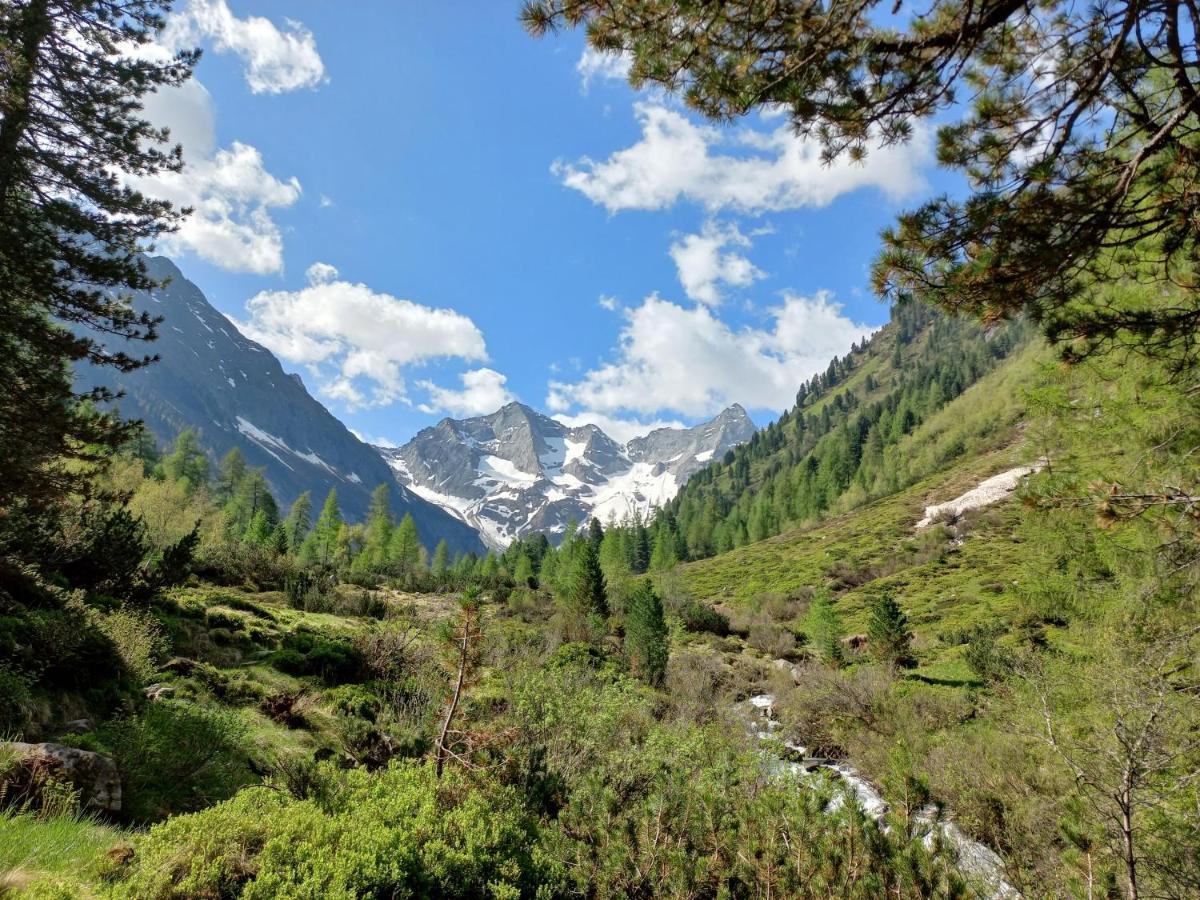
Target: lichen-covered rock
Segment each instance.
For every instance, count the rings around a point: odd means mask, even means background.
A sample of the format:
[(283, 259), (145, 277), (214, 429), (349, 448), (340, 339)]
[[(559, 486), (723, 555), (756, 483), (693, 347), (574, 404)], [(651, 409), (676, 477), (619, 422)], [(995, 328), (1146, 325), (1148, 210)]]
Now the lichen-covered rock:
[(121, 782), (117, 767), (111, 758), (98, 753), (53, 743), (36, 743), (12, 742), (5, 745), (27, 759), (47, 759), (56, 761), (61, 767), (62, 772), (80, 792), (82, 802), (90, 809), (113, 813), (121, 811), (122, 797)]

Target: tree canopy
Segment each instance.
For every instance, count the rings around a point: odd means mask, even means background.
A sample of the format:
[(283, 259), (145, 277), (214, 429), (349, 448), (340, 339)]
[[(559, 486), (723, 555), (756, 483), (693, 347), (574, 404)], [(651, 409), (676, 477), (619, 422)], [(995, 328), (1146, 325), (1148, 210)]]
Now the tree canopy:
[[(1198, 172), (1200, 83), (1195, 37), (1200, 31), (1200, 8), (1178, 0), (1096, 3), (935, 0), (909, 15), (902, 2), (837, 3), (820, 0), (529, 0), (521, 16), (533, 35), (583, 25), (594, 49), (628, 55), (633, 85), (656, 84), (681, 93), (691, 108), (722, 121), (765, 107), (784, 109), (798, 134), (819, 142), (826, 162), (843, 154), (860, 161), (874, 147), (911, 140), (935, 116), (958, 115), (937, 132), (937, 161), (967, 176), (967, 197), (939, 196), (903, 216), (887, 233), (873, 276), (877, 291), (893, 300), (917, 297), (992, 320), (1028, 312), (1072, 359), (1127, 341), (1144, 350), (1193, 358), (1200, 312), (1194, 264), (1200, 233)], [(1176, 290), (1138, 299), (1102, 289), (1130, 277)]]

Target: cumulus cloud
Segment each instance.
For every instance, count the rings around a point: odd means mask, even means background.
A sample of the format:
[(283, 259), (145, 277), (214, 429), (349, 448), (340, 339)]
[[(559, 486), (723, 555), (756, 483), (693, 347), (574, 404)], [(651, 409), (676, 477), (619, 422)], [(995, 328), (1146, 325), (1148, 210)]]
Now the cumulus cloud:
[(622, 80), (627, 79), (632, 62), (628, 54), (621, 52), (617, 53), (600, 51), (588, 46), (584, 50), (575, 67), (581, 79), (581, 89), (586, 94), (594, 80)]
[(611, 295), (601, 294), (598, 300), (598, 305), (602, 308), (609, 311), (615, 311), (619, 305), (619, 301), (616, 297)]
[[(566, 185), (613, 212), (628, 209), (664, 209), (686, 199), (713, 211), (728, 209), (749, 213), (824, 206), (842, 194), (866, 187), (876, 188), (897, 199), (926, 187), (919, 168), (931, 160), (931, 143), (928, 133), (920, 129), (908, 144), (871, 147), (865, 162), (856, 164), (843, 156), (829, 166), (821, 162), (819, 142), (796, 137), (787, 123), (768, 133), (746, 128), (725, 131), (694, 123), (684, 115), (657, 102), (645, 101), (634, 105), (643, 132), (640, 141), (599, 161), (585, 157), (574, 163), (555, 162), (552, 171)], [(737, 155), (717, 152), (721, 146), (737, 151)]]
[(325, 68), (312, 33), (300, 23), (287, 19), (287, 30), (282, 30), (269, 20), (259, 16), (239, 18), (232, 13), (225, 0), (192, 0), (169, 19), (161, 41), (173, 50), (209, 42), (217, 51), (236, 54), (243, 62), (245, 79), (253, 93), (280, 93), (316, 86), (325, 80)]
[(338, 280), (332, 266), (317, 264), (309, 268), (309, 286), (297, 291), (262, 291), (246, 302), (247, 320), (234, 322), (246, 336), (260, 343), (285, 359), (308, 366), (318, 381), (320, 393), (353, 409), (388, 404), (407, 398), (403, 367), (440, 358), (457, 358), (469, 361), (486, 361), (487, 355), (483, 335), (471, 319), (453, 310), (433, 308), (375, 291), (363, 284)]
[[(178, 231), (164, 239), (161, 248), (167, 252), (191, 251), (208, 261), (227, 270), (266, 274), (283, 270), (283, 236), (272, 212), (295, 205), (303, 192), (297, 178), (282, 179), (269, 172), (258, 149), (237, 140), (225, 148), (216, 148), (213, 100), (204, 85), (193, 78), (179, 87), (160, 90), (146, 96), (144, 115), (157, 126), (170, 128), (170, 141), (183, 145), (185, 165), (183, 172), (129, 178), (130, 182), (145, 194), (194, 209), (192, 215), (185, 219)], [(164, 48), (146, 48), (142, 52), (166, 54)]]
[(710, 415), (737, 401), (750, 408), (782, 409), (791, 404), (799, 383), (826, 367), (830, 358), (846, 352), (852, 343), (872, 332), (872, 327), (852, 321), (826, 291), (808, 297), (785, 293), (781, 304), (769, 310), (769, 327), (733, 329), (704, 305), (689, 309), (651, 294), (639, 307), (626, 310), (616, 361), (591, 370), (576, 382), (551, 381), (546, 403), (552, 411), (566, 414), (579, 409), (610, 415), (633, 414), (649, 415), (668, 410), (686, 416)]
[(722, 287), (747, 287), (765, 276), (745, 255), (730, 247), (748, 249), (752, 242), (734, 226), (722, 227), (713, 222), (707, 222), (700, 234), (687, 234), (671, 245), (669, 253), (677, 268), (680, 282), (689, 298), (710, 305), (719, 305), (723, 298)]
[(429, 392), (430, 400), (418, 407), (425, 413), (444, 411), (459, 417), (485, 415), (516, 399), (515, 395), (506, 388), (506, 376), (489, 368), (479, 368), (459, 374), (462, 385), (461, 391), (441, 387), (430, 381), (421, 381), (418, 385)]

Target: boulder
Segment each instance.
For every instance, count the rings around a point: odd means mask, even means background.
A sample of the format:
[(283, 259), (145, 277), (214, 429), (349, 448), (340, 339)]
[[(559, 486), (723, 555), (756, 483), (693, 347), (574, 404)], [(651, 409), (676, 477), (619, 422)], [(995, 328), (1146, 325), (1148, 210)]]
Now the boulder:
[(95, 726), (92, 720), (88, 718), (81, 718), (65, 722), (65, 732), (72, 734), (82, 734), (91, 732), (95, 730)]
[(11, 742), (4, 745), (17, 751), (24, 759), (53, 761), (79, 791), (83, 804), (93, 810), (115, 813), (121, 811), (122, 791), (118, 769), (111, 758), (98, 753), (53, 743), (35, 743)]
[(147, 699), (153, 701), (161, 700), (171, 697), (175, 692), (174, 686), (163, 683), (156, 683), (145, 688), (144, 694)]

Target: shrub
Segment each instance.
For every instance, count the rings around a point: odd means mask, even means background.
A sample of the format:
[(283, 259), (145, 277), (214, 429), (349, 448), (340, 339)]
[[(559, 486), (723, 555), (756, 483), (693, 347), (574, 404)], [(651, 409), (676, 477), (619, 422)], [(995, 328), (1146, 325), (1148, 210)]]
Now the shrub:
[(157, 670), (158, 664), (170, 648), (160, 623), (149, 613), (128, 607), (122, 607), (96, 616), (97, 627), (112, 643), (126, 670), (138, 683), (143, 684), (150, 680)]
[(709, 605), (693, 599), (689, 598), (679, 604), (676, 611), (685, 630), (692, 632), (706, 632), (722, 637), (727, 636), (730, 629), (729, 619)]
[(9, 663), (0, 663), (0, 735), (13, 731), (19, 731), (26, 722), (32, 698), (30, 689), (31, 677), (9, 667)]
[(405, 762), (372, 776), (361, 770), (325, 774), (321, 802), (298, 800), (264, 788), (253, 788), (206, 812), (174, 819), (153, 828), (141, 846), (124, 881), (114, 886), (117, 897), (241, 897), (246, 899), (314, 897), (488, 896), (510, 898), (533, 896), (541, 885), (548, 896), (559, 893), (548, 869), (535, 857), (536, 823), (524, 810), (517, 792), (480, 777), (478, 788), (452, 769), (439, 781), (428, 764)]
[(797, 642), (795, 634), (789, 629), (783, 626), (771, 623), (756, 623), (751, 626), (747, 642), (756, 649), (773, 657), (788, 657), (796, 651)]
[(198, 810), (233, 795), (239, 788), (253, 781), (245, 748), (246, 729), (233, 713), (217, 708), (170, 700), (151, 703), (138, 714), (112, 721), (101, 729), (100, 737), (110, 747), (122, 776), (124, 815), (139, 822), (152, 821), (170, 815)]
[(360, 680), (363, 668), (363, 658), (358, 649), (352, 645), (304, 632), (289, 634), (284, 640), (284, 646), (271, 655), (271, 664), (284, 673), (299, 677), (310, 676), (317, 677), (330, 684), (340, 684)]

